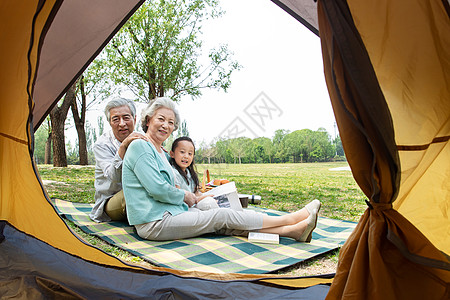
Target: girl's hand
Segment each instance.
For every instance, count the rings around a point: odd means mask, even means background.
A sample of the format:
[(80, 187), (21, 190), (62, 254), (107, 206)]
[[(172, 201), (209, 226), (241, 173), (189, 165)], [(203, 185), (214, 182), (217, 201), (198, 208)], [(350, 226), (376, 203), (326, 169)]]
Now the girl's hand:
[(187, 207), (192, 207), (193, 205), (197, 203), (197, 198), (193, 193), (186, 191), (185, 192), (184, 202), (189, 206)]

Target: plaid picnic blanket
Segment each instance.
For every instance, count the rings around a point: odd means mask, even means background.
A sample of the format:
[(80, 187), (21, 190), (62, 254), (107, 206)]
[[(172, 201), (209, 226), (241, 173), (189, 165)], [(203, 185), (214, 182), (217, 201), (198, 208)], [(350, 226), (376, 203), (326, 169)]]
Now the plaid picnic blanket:
[[(92, 204), (75, 203), (56, 199), (53, 200), (55, 207), (60, 215), (75, 223), (82, 231), (96, 236), (110, 244), (114, 245), (131, 253), (157, 266), (190, 271), (200, 271), (216, 273), (236, 273), (259, 274), (273, 272), (337, 248), (342, 246), (356, 225), (356, 223), (352, 222), (319, 217), (317, 226), (313, 233), (311, 243), (299, 243), (292, 239), (280, 237), (280, 244), (249, 243), (246, 237), (228, 236), (222, 236), (210, 234), (199, 237), (187, 239), (161, 242), (144, 240), (137, 235), (133, 227), (123, 222), (111, 222), (97, 223), (91, 220), (88, 215), (92, 208)], [(248, 209), (261, 211), (270, 215), (280, 215), (284, 212), (254, 207)]]

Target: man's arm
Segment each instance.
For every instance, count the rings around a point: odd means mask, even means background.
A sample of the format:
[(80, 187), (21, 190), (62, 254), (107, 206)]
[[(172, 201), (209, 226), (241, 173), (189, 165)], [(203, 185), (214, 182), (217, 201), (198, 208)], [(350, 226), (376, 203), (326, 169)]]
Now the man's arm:
[(136, 139), (140, 139), (149, 140), (146, 136), (140, 133), (133, 132), (121, 143), (116, 153), (117, 148), (112, 145), (112, 143), (105, 142), (103, 143), (96, 143), (93, 149), (96, 161), (96, 165), (102, 170), (103, 176), (112, 182), (116, 182), (120, 183), (122, 174), (122, 167), (123, 159), (130, 143)]
[(96, 161), (96, 165), (102, 170), (103, 176), (112, 182), (121, 182), (122, 170), (122, 165), (123, 161), (118, 152), (114, 149), (113, 145), (101, 144), (95, 144), (93, 149)]

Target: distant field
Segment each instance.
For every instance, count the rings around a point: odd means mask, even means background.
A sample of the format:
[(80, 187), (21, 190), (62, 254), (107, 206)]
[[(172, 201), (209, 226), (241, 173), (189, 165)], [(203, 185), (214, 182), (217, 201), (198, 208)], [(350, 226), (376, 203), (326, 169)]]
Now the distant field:
[[(260, 195), (262, 199), (261, 207), (285, 211), (294, 211), (302, 208), (305, 204), (314, 199), (318, 199), (323, 203), (320, 215), (332, 218), (353, 221), (358, 221), (366, 208), (365, 196), (356, 184), (350, 171), (331, 171), (330, 169), (346, 167), (348, 163), (342, 162), (334, 163), (270, 164), (201, 164), (196, 166), (202, 181), (204, 169), (208, 169), (212, 179), (224, 178), (236, 182), (239, 193)], [(38, 169), (50, 197), (76, 202), (94, 203), (94, 166), (70, 166), (66, 168), (57, 168), (47, 165), (38, 165)], [(334, 272), (337, 262), (338, 251), (334, 251), (314, 260), (303, 263), (281, 273), (296, 276), (303, 276)], [(148, 264), (127, 252), (106, 244), (97, 238), (86, 235), (73, 225), (68, 222), (75, 231), (91, 243), (107, 252), (126, 260), (143, 264)]]

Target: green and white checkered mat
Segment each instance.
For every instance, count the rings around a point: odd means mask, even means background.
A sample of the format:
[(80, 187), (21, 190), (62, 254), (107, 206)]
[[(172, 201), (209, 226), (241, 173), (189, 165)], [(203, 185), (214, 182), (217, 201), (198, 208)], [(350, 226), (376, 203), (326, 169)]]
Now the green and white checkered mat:
[[(98, 223), (91, 221), (88, 215), (92, 208), (92, 204), (75, 203), (56, 199), (54, 204), (59, 214), (73, 222), (85, 232), (96, 236), (109, 243), (127, 251), (157, 266), (190, 271), (200, 271), (218, 273), (236, 273), (259, 274), (272, 272), (292, 265), (342, 246), (355, 227), (357, 223), (319, 217), (318, 224), (313, 234), (311, 243), (299, 243), (292, 239), (280, 237), (280, 244), (249, 243), (245, 237), (225, 236), (210, 234), (195, 238), (162, 242), (150, 241), (142, 239), (137, 235), (133, 227), (123, 222), (110, 222)], [(270, 215), (281, 215), (283, 212), (255, 207), (248, 208), (264, 212)]]

